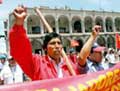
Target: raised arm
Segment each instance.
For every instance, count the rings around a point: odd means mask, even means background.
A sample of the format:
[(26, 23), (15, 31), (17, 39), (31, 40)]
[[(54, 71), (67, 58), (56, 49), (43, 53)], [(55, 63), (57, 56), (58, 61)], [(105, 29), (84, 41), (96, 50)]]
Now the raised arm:
[(91, 48), (93, 44), (101, 29), (101, 27), (102, 26), (96, 25), (92, 28), (92, 32), (89, 38), (85, 44), (83, 46), (79, 54), (78, 55), (78, 61), (81, 66), (84, 66), (86, 64), (86, 60), (90, 53)]
[(10, 31), (9, 36), (10, 48), (10, 52), (13, 57), (18, 63), (27, 75), (29, 75), (32, 79), (32, 76), (33, 72), (34, 72), (32, 67), (33, 63), (31, 62), (33, 62), (32, 58), (33, 60), (32, 55), (32, 51), (31, 44), (28, 38), (27, 39), (26, 31), (23, 26), (25, 17), (27, 16), (27, 12), (25, 7), (21, 6), (19, 6), (13, 11), (13, 15), (15, 16), (15, 22), (13, 26)]

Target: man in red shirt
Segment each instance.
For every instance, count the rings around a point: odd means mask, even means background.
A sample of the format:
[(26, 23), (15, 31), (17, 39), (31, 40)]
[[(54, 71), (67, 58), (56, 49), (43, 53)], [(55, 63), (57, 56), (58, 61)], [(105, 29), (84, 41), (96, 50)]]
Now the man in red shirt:
[[(46, 34), (46, 35), (43, 41), (43, 46), (47, 54), (41, 56), (36, 54), (32, 54), (32, 49), (31, 44), (26, 34), (26, 31), (23, 26), (24, 22), (25, 17), (26, 19), (27, 13), (26, 8), (23, 6), (18, 6), (14, 11), (13, 13), (15, 17), (15, 22), (13, 26), (10, 31), (9, 35), (10, 45), (10, 50), (11, 54), (21, 67), (26, 74), (33, 80), (39, 80), (56, 78), (67, 77), (72, 75), (65, 62), (65, 60), (61, 55), (61, 51), (63, 47), (62, 44), (61, 36), (58, 34), (54, 32)], [(94, 26), (93, 29), (93, 31), (87, 42), (86, 42), (81, 51), (77, 56), (72, 59), (69, 58), (70, 62), (71, 63), (76, 74), (79, 74), (79, 66), (84, 66), (86, 63), (86, 59), (88, 56), (90, 52), (91, 47), (101, 28), (100, 26)]]

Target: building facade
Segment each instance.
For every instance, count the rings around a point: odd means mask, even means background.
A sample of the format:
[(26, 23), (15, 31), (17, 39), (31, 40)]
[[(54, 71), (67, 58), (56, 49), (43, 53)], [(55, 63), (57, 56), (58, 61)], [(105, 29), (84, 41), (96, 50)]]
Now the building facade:
[[(112, 48), (116, 48), (115, 39), (115, 35), (116, 33), (120, 33), (120, 14), (119, 12), (115, 12), (97, 11), (80, 10), (62, 9), (52, 9), (48, 7), (41, 7), (40, 9), (45, 18), (54, 31), (61, 34), (62, 35), (63, 43), (64, 50), (68, 52), (68, 50), (70, 47), (70, 39), (78, 39), (83, 41), (83, 43), (85, 43), (91, 33), (92, 29), (93, 26), (97, 24), (102, 26), (102, 30), (96, 41), (101, 45), (105, 46), (109, 48), (112, 47)], [(28, 14), (28, 15), (25, 21), (24, 25), (26, 29), (26, 31), (29, 37), (33, 48), (32, 48), (34, 53), (43, 53), (42, 45), (43, 39), (44, 34), (48, 32), (47, 31), (45, 27), (42, 23), (40, 19), (36, 13), (35, 14), (34, 8), (27, 8)], [(14, 18), (12, 14), (10, 14), (9, 17), (9, 28), (11, 27), (14, 21)]]

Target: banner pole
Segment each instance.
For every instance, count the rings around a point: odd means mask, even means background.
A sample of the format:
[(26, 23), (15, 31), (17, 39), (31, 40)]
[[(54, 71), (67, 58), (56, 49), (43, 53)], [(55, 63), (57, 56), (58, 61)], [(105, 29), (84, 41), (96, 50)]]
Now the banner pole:
[[(35, 11), (38, 15), (43, 23), (47, 29), (49, 33), (54, 31), (52, 29), (50, 26), (40, 11), (39, 8), (38, 9), (36, 6)], [(71, 74), (75, 76), (76, 74), (70, 62), (69, 61), (67, 56), (64, 50), (62, 48), (62, 55), (65, 59), (67, 65), (71, 73)]]

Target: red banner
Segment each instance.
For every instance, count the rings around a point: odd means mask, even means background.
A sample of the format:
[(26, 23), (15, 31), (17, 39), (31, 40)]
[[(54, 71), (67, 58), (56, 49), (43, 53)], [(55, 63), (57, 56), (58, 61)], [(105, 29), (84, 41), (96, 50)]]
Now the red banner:
[(16, 84), (0, 86), (0, 91), (120, 91), (120, 63), (119, 63), (112, 68), (108, 70), (100, 71), (95, 73), (87, 74), (76, 76), (66, 78), (56, 79), (46, 80), (30, 82), (26, 82), (22, 84)]
[(116, 48), (120, 49), (120, 36), (117, 32), (116, 37)]

